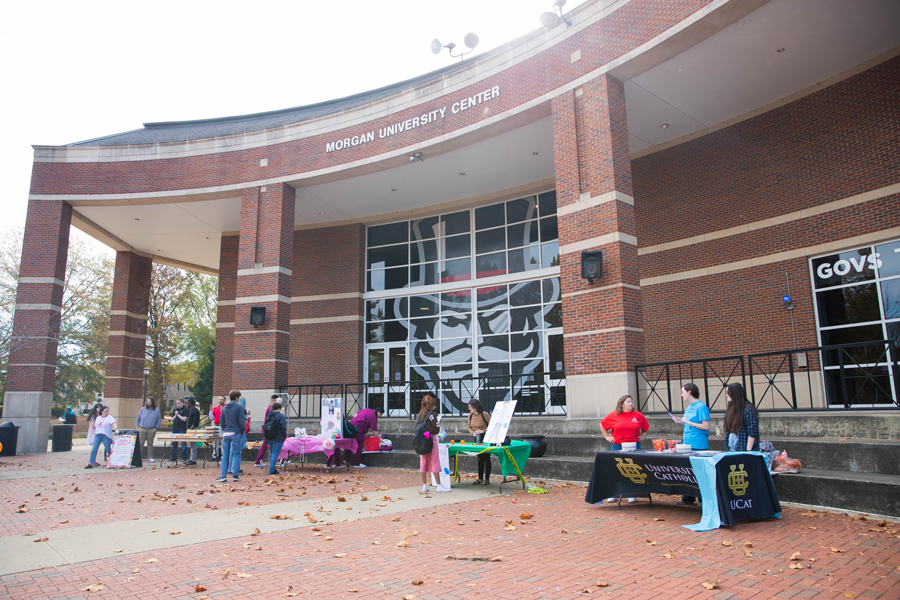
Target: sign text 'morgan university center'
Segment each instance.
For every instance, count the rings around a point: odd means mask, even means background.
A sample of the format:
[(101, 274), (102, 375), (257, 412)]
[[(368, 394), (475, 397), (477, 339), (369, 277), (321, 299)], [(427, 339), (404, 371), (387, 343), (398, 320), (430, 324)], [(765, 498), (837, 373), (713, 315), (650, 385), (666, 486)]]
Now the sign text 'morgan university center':
[[(395, 124), (378, 129), (378, 139), (386, 138), (444, 118), (448, 107), (445, 106)], [(482, 92), (453, 103), (450, 107), (451, 114), (456, 114), (498, 97), (500, 93), (500, 86), (494, 86)], [(375, 130), (326, 143), (326, 152), (331, 152), (375, 141)]]

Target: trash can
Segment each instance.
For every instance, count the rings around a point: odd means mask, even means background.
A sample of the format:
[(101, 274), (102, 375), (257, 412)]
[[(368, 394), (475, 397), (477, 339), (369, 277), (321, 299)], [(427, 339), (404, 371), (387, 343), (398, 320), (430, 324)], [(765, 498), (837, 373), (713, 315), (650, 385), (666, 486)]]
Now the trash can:
[(72, 442), (74, 425), (68, 424), (51, 425), (52, 435), (51, 452), (59, 452), (70, 451), (72, 448)]
[(0, 427), (0, 444), (2, 444), (2, 450), (0, 450), (0, 456), (16, 456), (17, 439), (19, 426), (15, 426), (12, 422), (4, 422)]

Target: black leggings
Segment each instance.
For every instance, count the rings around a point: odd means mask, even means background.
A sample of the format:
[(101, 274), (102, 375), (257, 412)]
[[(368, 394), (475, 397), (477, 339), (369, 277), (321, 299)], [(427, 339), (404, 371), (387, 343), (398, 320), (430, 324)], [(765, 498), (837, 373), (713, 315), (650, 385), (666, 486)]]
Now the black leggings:
[(489, 480), (491, 473), (492, 465), (490, 455), (489, 453), (477, 454), (478, 468), (478, 479), (485, 481)]

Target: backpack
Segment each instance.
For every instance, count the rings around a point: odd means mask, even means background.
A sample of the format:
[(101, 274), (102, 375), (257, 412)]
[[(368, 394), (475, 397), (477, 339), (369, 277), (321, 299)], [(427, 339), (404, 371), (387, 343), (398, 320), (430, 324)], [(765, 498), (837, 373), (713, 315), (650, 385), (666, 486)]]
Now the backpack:
[(431, 412), (421, 421), (417, 421), (416, 425), (413, 432), (413, 447), (416, 453), (420, 455), (426, 455), (432, 452), (434, 441), (433, 436), (425, 437), (425, 432), (428, 432), (427, 422)]
[(274, 416), (279, 413), (272, 411), (267, 417), (263, 427), (263, 431), (264, 437), (268, 440), (275, 440), (279, 435), (280, 431), (280, 427), (276, 417)]
[(346, 438), (356, 438), (358, 431), (357, 427), (353, 424), (347, 419), (343, 419), (343, 436)]

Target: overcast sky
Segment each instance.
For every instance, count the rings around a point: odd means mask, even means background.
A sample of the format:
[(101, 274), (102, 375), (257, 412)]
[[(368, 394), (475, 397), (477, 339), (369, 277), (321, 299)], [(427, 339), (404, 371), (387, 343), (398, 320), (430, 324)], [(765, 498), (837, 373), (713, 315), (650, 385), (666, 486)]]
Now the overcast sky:
[[(5, 189), (0, 200), (4, 227), (24, 225), (34, 145), (61, 145), (140, 128), (144, 122), (197, 119), (244, 114), (300, 106), (366, 91), (432, 71), (457, 61), (445, 50), (437, 57), (429, 50), (432, 38), (463, 47), (463, 37), (471, 30), (481, 39), (472, 56), (503, 44), (540, 27), (539, 14), (552, 10), (553, 0), (347, 0), (246, 2), (185, 0), (141, 3), (127, 1), (56, 1), (0, 2), (0, 94), (4, 132), (0, 139), (0, 172)], [(568, 0), (566, 12), (587, 0)]]

